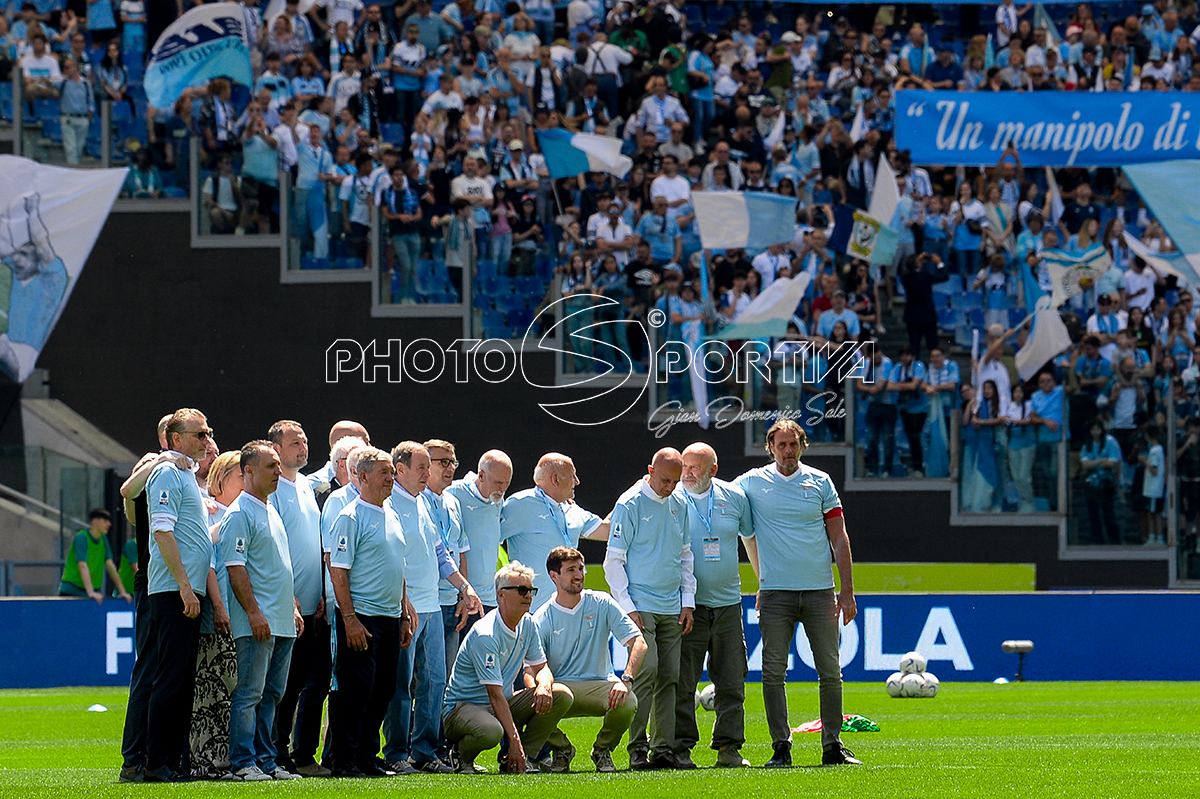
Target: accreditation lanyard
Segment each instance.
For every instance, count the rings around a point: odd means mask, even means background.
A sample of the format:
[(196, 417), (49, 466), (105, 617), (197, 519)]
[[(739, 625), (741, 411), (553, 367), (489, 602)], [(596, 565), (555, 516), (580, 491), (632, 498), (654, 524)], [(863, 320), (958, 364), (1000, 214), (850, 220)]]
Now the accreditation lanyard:
[[(562, 511), (561, 506), (556, 509), (555, 505), (544, 491), (539, 486), (535, 491), (541, 498), (545, 504), (564, 542), (564, 546), (573, 547), (572, 541), (568, 532), (565, 516), (565, 511)], [(563, 521), (559, 523), (559, 516), (556, 510), (562, 513)]]
[(701, 512), (690, 492), (684, 491), (684, 494), (692, 508), (693, 508), (710, 536), (712, 535), (712, 517), (714, 509), (714, 492), (710, 486), (708, 501), (707, 517)]

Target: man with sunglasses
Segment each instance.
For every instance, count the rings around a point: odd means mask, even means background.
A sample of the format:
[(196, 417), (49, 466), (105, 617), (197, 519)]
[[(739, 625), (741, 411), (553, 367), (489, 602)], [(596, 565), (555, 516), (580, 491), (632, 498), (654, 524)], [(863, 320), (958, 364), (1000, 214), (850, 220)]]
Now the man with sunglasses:
[[(614, 598), (645, 635), (648, 650), (643, 668), (637, 671), (633, 687), (640, 700), (629, 735), (630, 768), (636, 770), (697, 768), (688, 755), (676, 755), (675, 706), (679, 678), (681, 638), (692, 630), (696, 588), (686, 506), (678, 496), (672, 495), (682, 473), (682, 455), (675, 449), (665, 448), (656, 452), (645, 477), (621, 496), (611, 514), (611, 532), (603, 568)], [(647, 728), (652, 709), (654, 714), (653, 740), (647, 736)]]
[[(144, 776), (146, 782), (169, 782), (183, 779), (195, 685), (195, 669), (200, 633), (200, 596), (204, 596), (213, 551), (206, 506), (193, 472), (204, 458), (212, 433), (202, 412), (187, 408), (176, 411), (167, 423), (165, 435), (171, 457), (155, 466), (146, 484), (151, 534), (147, 589), (158, 658), (147, 714), (147, 755)], [(190, 464), (188, 468), (178, 466), (179, 458)]]
[(422, 623), (417, 625), (411, 645), (399, 654), (396, 688), (383, 724), (386, 743), (383, 752), (388, 769), (400, 773), (450, 773), (450, 767), (439, 759), (439, 717), (447, 680), (443, 627), (435, 622), (441, 618), (438, 581), (444, 576), (463, 593), (469, 612), (479, 612), (481, 606), (470, 585), (458, 571), (441, 539), (434, 517), (436, 510), (423, 494), (430, 478), (431, 462), (428, 449), (414, 441), (404, 441), (391, 450), (396, 476), (389, 503), (399, 518), (406, 544), (405, 567), (408, 583), (408, 599)]
[[(442, 713), (445, 732), (451, 746), (451, 764), (458, 773), (472, 774), (481, 771), (474, 762), (477, 755), (507, 740), (509, 748), (501, 769), (510, 773), (527, 773), (527, 752), (538, 753), (574, 702), (570, 689), (554, 681), (535, 625), (528, 612), (537, 590), (533, 585), (533, 570), (514, 560), (496, 573), (494, 582), (499, 604), (469, 630), (457, 654)], [(535, 686), (514, 693), (512, 685), (523, 672), (534, 680)]]
[[(509, 557), (527, 564), (544, 564), (550, 552), (557, 547), (578, 548), (580, 539), (607, 540), (609, 533), (609, 522), (582, 508), (574, 502), (575, 488), (580, 482), (572, 459), (562, 454), (553, 452), (540, 457), (534, 472), (535, 487), (518, 492), (504, 502), (501, 517), (501, 540), (505, 542)], [(533, 583), (539, 590), (540, 599), (534, 599), (530, 612), (535, 612), (549, 600), (556, 586), (548, 573), (537, 572)]]
[[(603, 717), (603, 722), (590, 754), (598, 772), (616, 773), (610, 754), (629, 728), (639, 703), (632, 689), (633, 678), (640, 670), (648, 646), (637, 627), (608, 593), (583, 589), (586, 570), (583, 554), (570, 546), (557, 546), (547, 556), (546, 569), (558, 591), (533, 615), (548, 662), (558, 681), (571, 690), (575, 699), (566, 717)], [(554, 753), (550, 772), (567, 773), (576, 750), (562, 730), (557, 728), (547, 741)], [(628, 661), (619, 680), (614, 674), (608, 643), (610, 635), (629, 650)]]

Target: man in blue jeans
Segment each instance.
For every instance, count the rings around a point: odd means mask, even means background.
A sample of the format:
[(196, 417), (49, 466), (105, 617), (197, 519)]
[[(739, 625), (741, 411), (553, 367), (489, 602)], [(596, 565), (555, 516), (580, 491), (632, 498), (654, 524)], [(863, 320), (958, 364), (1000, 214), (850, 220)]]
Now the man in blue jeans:
[[(757, 605), (762, 642), (762, 680), (765, 710), (775, 755), (764, 765), (769, 768), (790, 767), (792, 742), (787, 710), (786, 680), (789, 651), (798, 624), (803, 624), (818, 672), (824, 765), (861, 764), (839, 739), (842, 721), (842, 678), (839, 660), (838, 616), (848, 625), (856, 616), (851, 555), (840, 499), (829, 475), (800, 463), (800, 456), (808, 444), (806, 434), (794, 420), (780, 420), (767, 431), (767, 450), (775, 462), (749, 471), (734, 482), (748, 497), (753, 521), (753, 535), (742, 534), (749, 560), (760, 580)], [(841, 588), (835, 597), (830, 561), (831, 550), (839, 572)]]
[(405, 541), (405, 568), (409, 601), (420, 620), (410, 646), (399, 653), (396, 687), (384, 720), (385, 745), (383, 752), (388, 770), (401, 774), (419, 771), (430, 773), (450, 773), (450, 767), (440, 759), (440, 717), (447, 680), (444, 627), (436, 623), (442, 616), (439, 592), (439, 578), (444, 577), (463, 593), (471, 612), (482, 612), (482, 607), (470, 586), (458, 571), (441, 541), (434, 515), (437, 511), (423, 492), (429, 481), (431, 466), (429, 451), (418, 442), (406, 441), (397, 445), (391, 453), (396, 476), (389, 502), (399, 520)]
[(281, 516), (267, 501), (278, 485), (282, 469), (279, 457), (269, 441), (252, 441), (243, 448), (239, 459), (245, 487), (220, 523), (220, 544), (229, 576), (230, 589), (237, 601), (229, 603), (231, 631), (237, 646), (238, 683), (231, 696), (230, 727), (230, 770), (233, 780), (254, 781), (300, 779), (300, 775), (288, 771), (276, 763), (274, 721), (277, 706), (286, 689), (294, 641), (304, 626), (294, 594), (293, 574), (287, 534)]

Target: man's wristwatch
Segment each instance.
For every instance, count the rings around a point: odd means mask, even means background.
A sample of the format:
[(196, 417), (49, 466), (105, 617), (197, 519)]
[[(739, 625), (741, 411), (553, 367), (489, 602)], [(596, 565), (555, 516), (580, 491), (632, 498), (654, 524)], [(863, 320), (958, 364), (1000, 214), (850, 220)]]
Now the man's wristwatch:
[(621, 681), (631, 686), (633, 682), (634, 678), (632, 675), (622, 674)]

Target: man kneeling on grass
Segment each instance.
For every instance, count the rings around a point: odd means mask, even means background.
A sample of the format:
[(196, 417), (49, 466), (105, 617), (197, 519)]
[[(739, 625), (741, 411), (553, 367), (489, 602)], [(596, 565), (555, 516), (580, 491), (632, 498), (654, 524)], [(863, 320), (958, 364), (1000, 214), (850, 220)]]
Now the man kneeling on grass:
[[(556, 594), (533, 615), (548, 662), (558, 681), (572, 691), (574, 701), (566, 717), (600, 717), (604, 719), (590, 754), (598, 772), (616, 772), (610, 755), (631, 725), (639, 701), (632, 690), (633, 676), (641, 667), (648, 646), (638, 628), (608, 593), (584, 589), (585, 568), (583, 555), (574, 548), (559, 545), (549, 553), (546, 564), (547, 572), (557, 588)], [(576, 750), (562, 730), (555, 729), (548, 741), (554, 755), (550, 771), (568, 772)], [(610, 634), (629, 649), (628, 663), (620, 680), (614, 676), (608, 644)]]
[[(497, 607), (474, 625), (460, 646), (446, 693), (443, 715), (445, 735), (451, 746), (451, 764), (460, 774), (479, 771), (474, 758), (507, 739), (509, 748), (501, 769), (510, 773), (527, 772), (526, 752), (538, 753), (572, 705), (573, 695), (567, 687), (554, 682), (536, 627), (528, 613), (534, 593), (533, 570), (514, 560), (496, 573)], [(512, 688), (523, 669), (537, 686), (513, 693)]]

